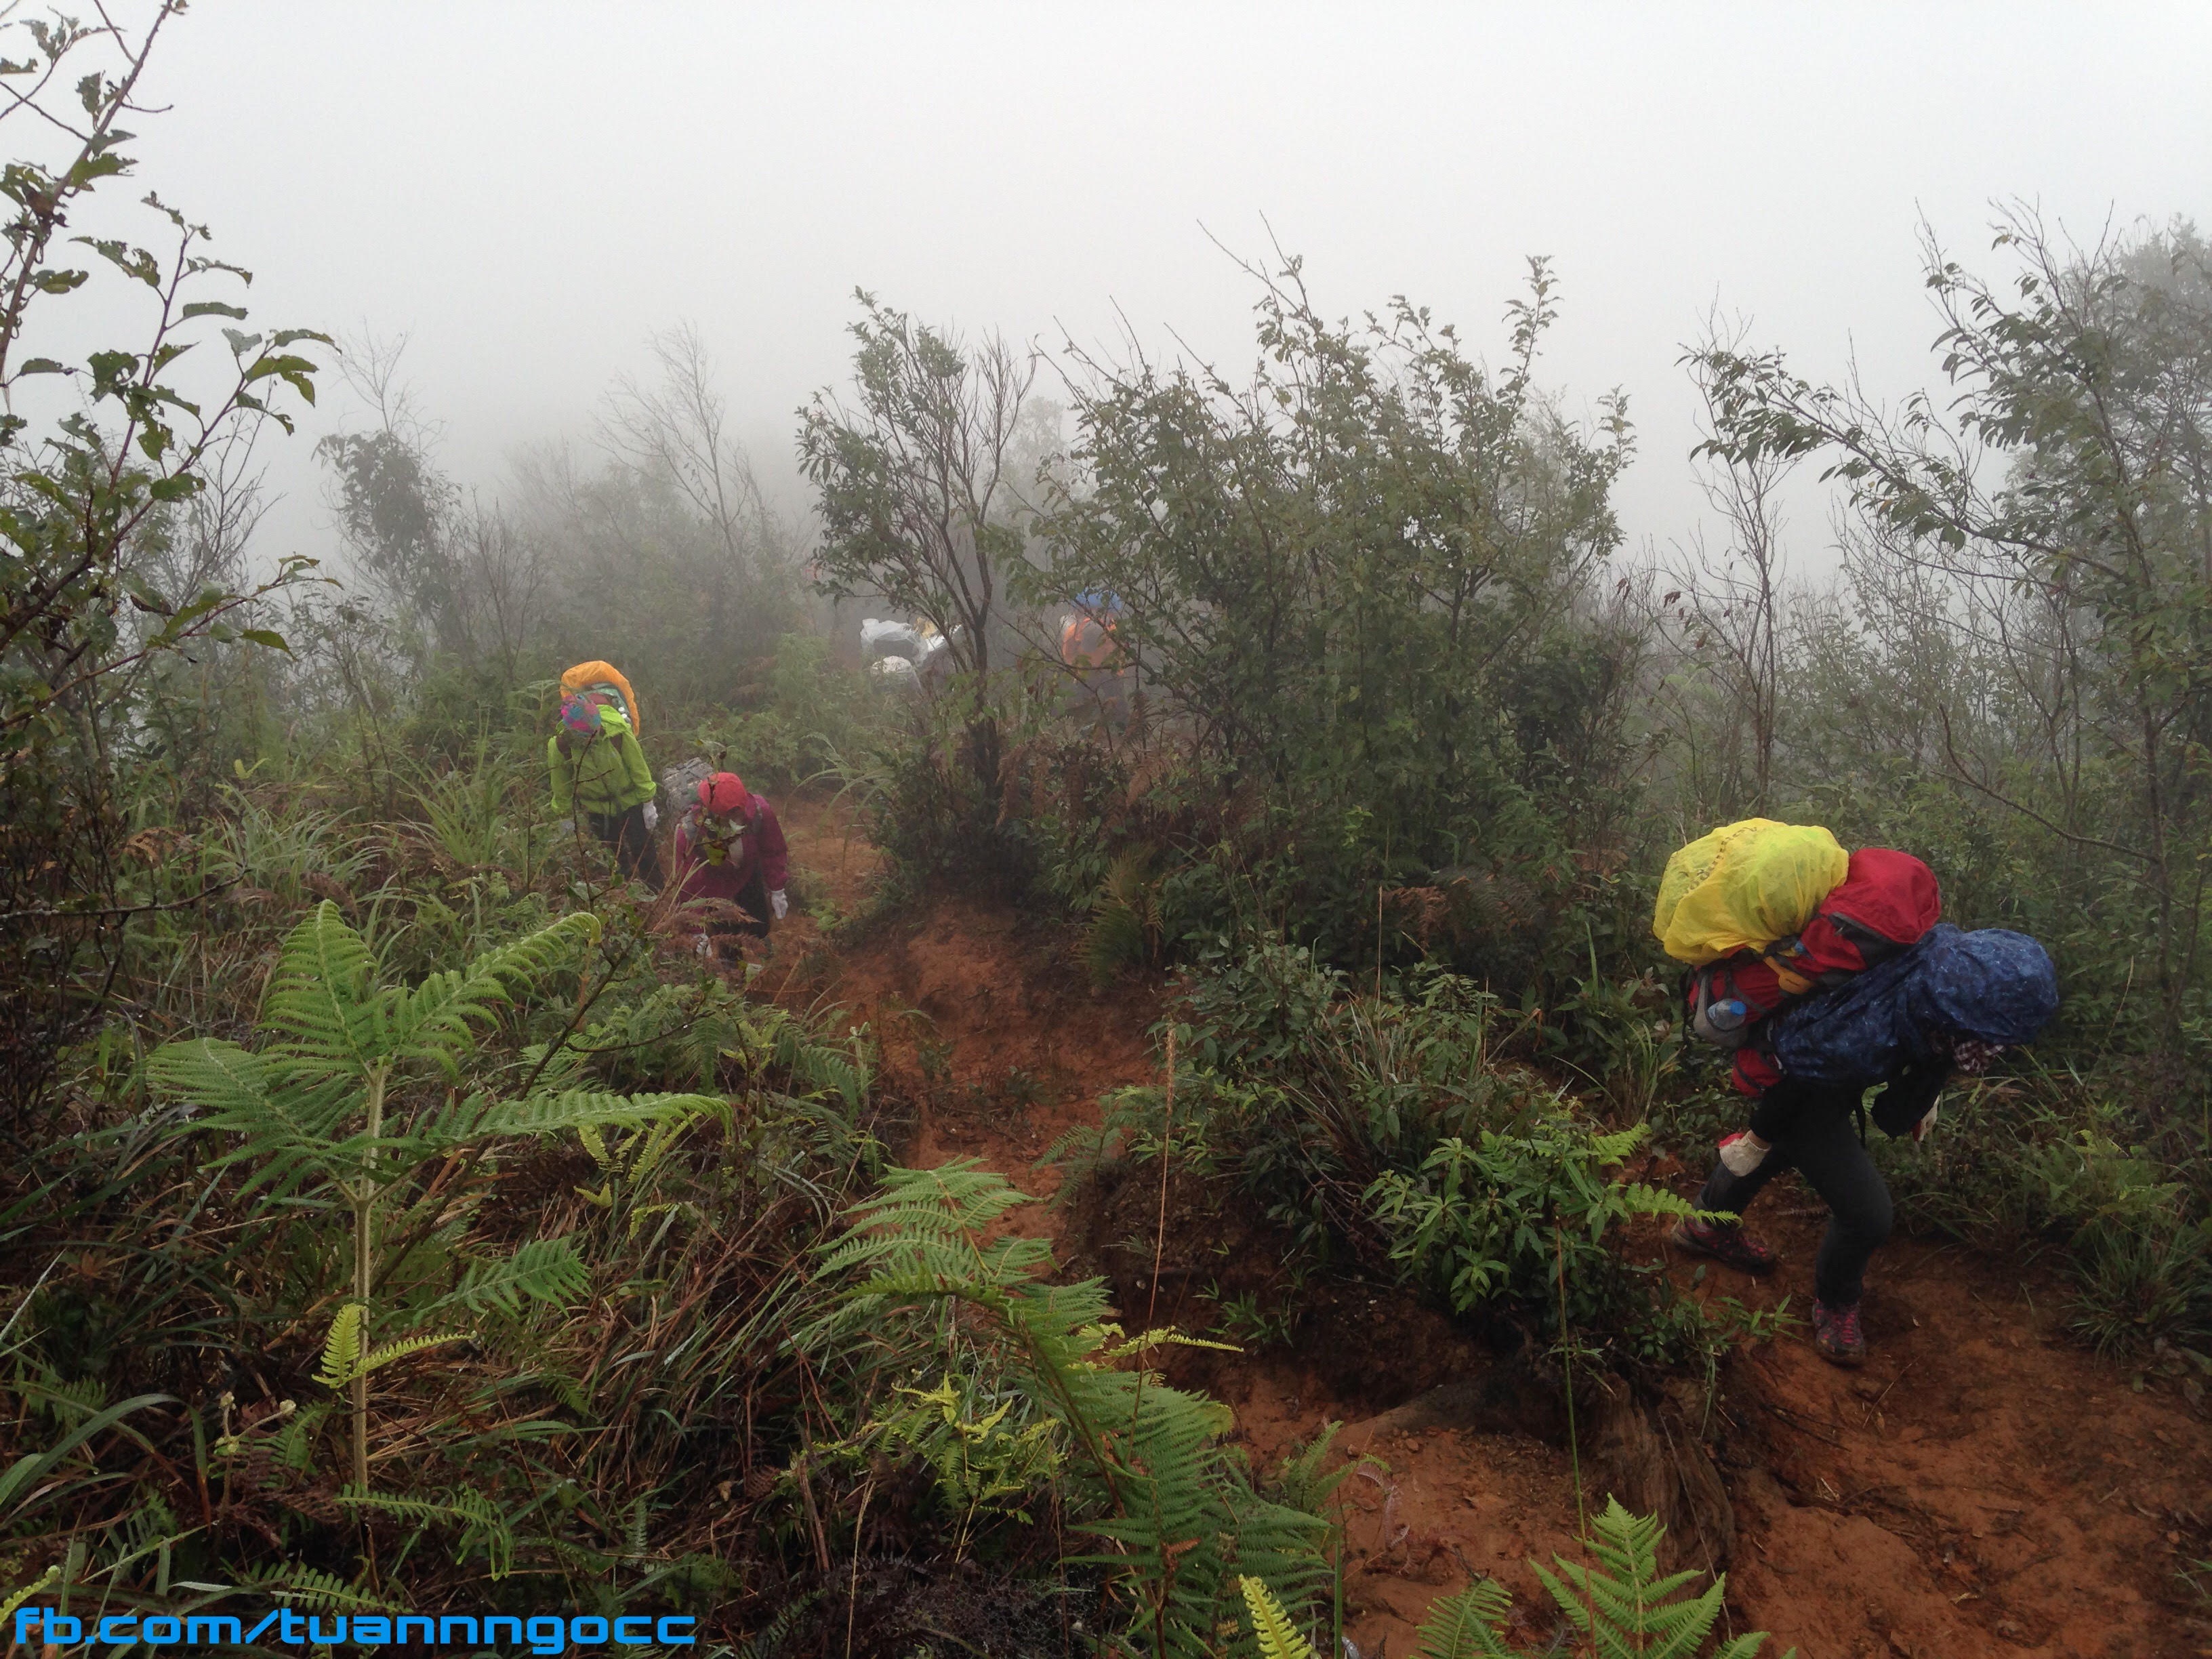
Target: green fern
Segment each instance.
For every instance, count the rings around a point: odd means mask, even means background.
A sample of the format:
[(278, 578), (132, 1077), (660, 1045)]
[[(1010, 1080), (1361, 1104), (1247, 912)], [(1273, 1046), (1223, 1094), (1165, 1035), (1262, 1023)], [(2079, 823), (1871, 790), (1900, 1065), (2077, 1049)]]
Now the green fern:
[(792, 1599), (761, 1632), (738, 1644), (736, 1659), (779, 1659), (787, 1641), (802, 1620), (825, 1593), (818, 1588)]
[[(1588, 1547), (1598, 1565), (1587, 1567), (1555, 1557), (1558, 1576), (1538, 1565), (1535, 1572), (1564, 1613), (1591, 1642), (1597, 1659), (1694, 1659), (1701, 1651), (1723, 1608), (1726, 1577), (1720, 1574), (1701, 1595), (1682, 1595), (1700, 1575), (1691, 1570), (1662, 1577), (1656, 1555), (1665, 1529), (1655, 1517), (1637, 1517), (1610, 1497), (1604, 1511), (1594, 1517)], [(1714, 1650), (1711, 1659), (1752, 1659), (1767, 1638), (1757, 1632), (1728, 1641)]]
[(327, 1338), (315, 1381), (336, 1392), (394, 1362), (433, 1347), (468, 1339), (466, 1334), (451, 1333), (414, 1336), (363, 1350), (362, 1341), (365, 1310), (360, 1304), (349, 1303), (341, 1309)]
[[(368, 1487), (368, 1376), (386, 1364), (467, 1334), (420, 1329), (444, 1309), (519, 1313), (522, 1300), (571, 1301), (585, 1289), (584, 1273), (567, 1244), (539, 1240), (507, 1257), (465, 1261), (460, 1285), (452, 1295), (384, 1308), (375, 1298), (395, 1267), (434, 1235), (445, 1249), (459, 1241), (468, 1205), (421, 1194), (427, 1166), (465, 1167), (500, 1140), (684, 1122), (728, 1109), (720, 1098), (691, 1094), (623, 1095), (556, 1085), (517, 1099), (490, 1085), (466, 1086), (481, 1026), (599, 937), (595, 917), (574, 914), (410, 988), (382, 985), (372, 951), (331, 902), (323, 902), (286, 936), (263, 1005), (259, 1048), (204, 1039), (163, 1047), (147, 1063), (153, 1086), (199, 1109), (175, 1133), (216, 1139), (210, 1170), (241, 1170), (236, 1198), (261, 1192), (307, 1205), (341, 1206), (351, 1215), (352, 1291), (326, 1340), (320, 1380), (350, 1391), (354, 1488)], [(380, 1231), (377, 1212), (387, 1195), (404, 1188), (419, 1194), (394, 1239)], [(398, 1318), (399, 1339), (374, 1346), (372, 1328)], [(410, 1114), (405, 1103), (423, 1099), (422, 1081), (442, 1085)]]
[(1511, 1613), (1511, 1597), (1493, 1580), (1484, 1579), (1470, 1583), (1462, 1591), (1434, 1601), (1417, 1636), (1420, 1659), (1516, 1659), (1504, 1643), (1501, 1635)]
[[(1535, 1570), (1559, 1607), (1590, 1641), (1595, 1659), (1698, 1659), (1721, 1611), (1726, 1576), (1719, 1576), (1700, 1595), (1677, 1599), (1699, 1575), (1692, 1571), (1662, 1577), (1657, 1571), (1656, 1552), (1665, 1529), (1655, 1518), (1638, 1518), (1610, 1498), (1588, 1546), (1601, 1565), (1587, 1568), (1554, 1557), (1565, 1582), (1538, 1565)], [(1510, 1595), (1493, 1580), (1477, 1580), (1458, 1593), (1434, 1601), (1417, 1637), (1421, 1659), (1524, 1659), (1503, 1641), (1512, 1607)], [(1244, 1575), (1239, 1580), (1261, 1659), (1316, 1659), (1312, 1650), (1261, 1578)], [(1768, 1638), (1753, 1632), (1713, 1649), (1709, 1659), (1752, 1659)]]
[(405, 1605), (363, 1590), (325, 1571), (295, 1564), (278, 1564), (248, 1569), (237, 1575), (238, 1589), (258, 1591), (280, 1602), (319, 1611), (345, 1613), (359, 1611), (395, 1613), (412, 1611)]
[(349, 1303), (340, 1309), (327, 1335), (315, 1380), (334, 1392), (345, 1387), (353, 1378), (361, 1356), (363, 1309), (360, 1304)]
[(1311, 1644), (1291, 1626), (1290, 1620), (1263, 1581), (1247, 1574), (1238, 1579), (1262, 1659), (1316, 1659)]
[(36, 1579), (27, 1581), (0, 1602), (0, 1628), (7, 1628), (14, 1613), (33, 1596), (44, 1594), (59, 1583), (62, 1574), (59, 1565), (50, 1566)]
[(1155, 859), (1146, 850), (1137, 849), (1120, 854), (1109, 866), (1095, 902), (1084, 946), (1085, 963), (1095, 984), (1105, 985), (1124, 969), (1142, 964), (1158, 955), (1164, 935)]
[(1105, 1547), (1076, 1559), (1103, 1570), (1117, 1586), (1131, 1622), (1158, 1656), (1192, 1659), (1213, 1654), (1217, 1631), (1241, 1603), (1238, 1575), (1257, 1575), (1302, 1605), (1327, 1583), (1326, 1520), (1263, 1498), (1219, 1437), (1233, 1421), (1226, 1408), (1126, 1364), (1176, 1338), (1157, 1331), (1124, 1339), (1099, 1280), (1053, 1285), (1048, 1245), (1038, 1239), (991, 1236), (1000, 1216), (1029, 1200), (998, 1176), (963, 1159), (933, 1170), (888, 1170), (882, 1197), (855, 1209), (854, 1231), (824, 1253), (823, 1272), (854, 1278), (833, 1311), (796, 1334), (793, 1343), (826, 1360), (839, 1354), (890, 1375), (908, 1374), (953, 1330), (945, 1319), (913, 1316), (948, 1298), (963, 1303), (975, 1317), (959, 1321), (963, 1341), (982, 1340), (1011, 1387), (1061, 1426), (1076, 1504), (1101, 1516), (1080, 1524)]
[(455, 1305), (478, 1313), (490, 1307), (514, 1317), (521, 1315), (525, 1298), (556, 1306), (568, 1306), (580, 1299), (589, 1286), (588, 1271), (568, 1237), (529, 1241), (507, 1257), (471, 1262), (456, 1291), (430, 1308), (429, 1314)]
[(489, 1498), (477, 1492), (464, 1489), (446, 1503), (410, 1498), (393, 1494), (345, 1492), (336, 1499), (342, 1505), (428, 1524), (457, 1525), (462, 1529), (458, 1553), (464, 1558), (471, 1546), (481, 1545), (485, 1551), (489, 1577), (496, 1581), (511, 1571), (515, 1539), (508, 1520)]

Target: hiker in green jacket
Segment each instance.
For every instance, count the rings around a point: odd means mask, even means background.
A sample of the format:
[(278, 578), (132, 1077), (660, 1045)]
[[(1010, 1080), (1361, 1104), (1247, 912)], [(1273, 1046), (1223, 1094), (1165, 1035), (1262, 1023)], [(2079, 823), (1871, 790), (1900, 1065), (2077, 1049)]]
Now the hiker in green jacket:
[(653, 837), (658, 818), (657, 787), (628, 719), (620, 712), (584, 694), (571, 694), (561, 705), (561, 730), (548, 741), (548, 761), (554, 809), (564, 821), (556, 828), (560, 834), (574, 833), (576, 816), (584, 817), (600, 841), (614, 847), (618, 866), (625, 878), (642, 879), (657, 892), (665, 881)]

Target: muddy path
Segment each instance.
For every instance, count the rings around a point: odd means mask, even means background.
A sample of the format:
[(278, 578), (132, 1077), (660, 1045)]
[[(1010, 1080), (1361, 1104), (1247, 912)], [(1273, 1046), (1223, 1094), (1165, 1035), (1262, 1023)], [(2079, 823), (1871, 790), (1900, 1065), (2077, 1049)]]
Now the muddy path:
[[(1901, 1236), (1876, 1258), (1866, 1304), (1871, 1359), (1856, 1374), (1820, 1361), (1802, 1324), (1629, 1417), (1688, 1485), (1712, 1482), (1682, 1559), (1727, 1568), (1731, 1628), (1764, 1628), (1809, 1659), (2038, 1655), (2069, 1659), (2149, 1659), (2212, 1655), (2212, 1610), (2177, 1575), (2188, 1562), (2212, 1556), (2212, 1422), (2167, 1385), (2137, 1380), (2069, 1340), (2053, 1271)], [(1578, 1501), (1601, 1504), (1607, 1472), (1633, 1465), (1636, 1449), (1568, 1442), (1556, 1397), (1515, 1389), (1499, 1357), (1407, 1297), (1349, 1283), (1303, 1282), (1285, 1296), (1279, 1240), (1203, 1192), (1171, 1190), (1164, 1254), (1139, 1248), (1158, 1221), (1159, 1193), (1146, 1189), (1016, 1211), (1012, 1224), (1051, 1239), (1066, 1269), (1111, 1279), (1127, 1316), (1218, 1333), (1237, 1298), (1307, 1310), (1291, 1331), (1237, 1328), (1247, 1351), (1196, 1361), (1177, 1377), (1207, 1388), (1237, 1411), (1237, 1435), (1261, 1467), (1339, 1420), (1340, 1449), (1371, 1460), (1343, 1486), (1349, 1634), (1363, 1656), (1408, 1655), (1428, 1602), (1482, 1572), (1514, 1591), (1518, 1641), (1542, 1646), (1558, 1626), (1527, 1562), (1573, 1551)], [(1159, 1077), (1146, 1030), (1161, 1012), (1157, 986), (1092, 990), (1059, 939), (1006, 907), (945, 897), (830, 941), (816, 922), (861, 915), (880, 861), (842, 811), (801, 801), (785, 812), (804, 909), (778, 939), (767, 981), (794, 1000), (827, 998), (870, 1022), (883, 1041), (887, 1083), (917, 1104), (909, 1159), (923, 1164), (971, 1155), (1042, 1200), (1062, 1178), (1036, 1159), (1069, 1128), (1097, 1124), (1102, 1092)], [(1766, 1282), (1676, 1260), (1666, 1270), (1693, 1293), (1806, 1312), (1822, 1212), (1792, 1176), (1774, 1186), (1755, 1219), (1785, 1258)]]

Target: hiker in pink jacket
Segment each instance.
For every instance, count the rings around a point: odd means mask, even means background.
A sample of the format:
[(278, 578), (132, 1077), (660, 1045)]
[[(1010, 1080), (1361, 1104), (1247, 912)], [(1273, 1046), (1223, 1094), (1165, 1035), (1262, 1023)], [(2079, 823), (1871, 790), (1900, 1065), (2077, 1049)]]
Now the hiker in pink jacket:
[(743, 918), (727, 913), (706, 917), (697, 946), (702, 955), (715, 956), (717, 942), (744, 934), (766, 939), (773, 923), (787, 916), (787, 855), (785, 837), (771, 805), (749, 791), (737, 775), (726, 771), (714, 774), (698, 784), (696, 804), (688, 811), (674, 833), (674, 863), (680, 903), (716, 900), (742, 909)]

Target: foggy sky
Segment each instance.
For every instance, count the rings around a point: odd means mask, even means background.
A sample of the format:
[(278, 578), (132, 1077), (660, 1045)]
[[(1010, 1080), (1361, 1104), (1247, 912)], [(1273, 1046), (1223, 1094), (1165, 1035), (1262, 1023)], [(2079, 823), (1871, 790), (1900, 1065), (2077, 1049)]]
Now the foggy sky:
[[(1629, 392), (1640, 455), (1615, 496), (1632, 543), (1679, 537), (1700, 509), (1686, 461), (1693, 398), (1676, 360), (1711, 304), (1754, 317), (1754, 340), (1788, 345), (1805, 372), (1832, 376), (1855, 349), (1874, 388), (1898, 393), (1928, 380), (1934, 320), (1920, 283), (1914, 229), (1923, 215), (1957, 252), (1987, 267), (1991, 198), (2025, 196), (2083, 239), (2139, 216), (2212, 217), (2212, 6), (1284, 6), (390, 3), (200, 0), (163, 41), (149, 91), (172, 112), (139, 124), (140, 178), (216, 230), (218, 253), (254, 268), (254, 320), (410, 336), (404, 374), (442, 430), (439, 459), (489, 497), (519, 444), (587, 431), (592, 406), (618, 372), (643, 372), (647, 332), (690, 319), (711, 345), (740, 431), (769, 477), (789, 479), (794, 408), (845, 370), (856, 284), (924, 319), (1024, 340), (1113, 343), (1125, 318), (1147, 345), (1172, 350), (1169, 330), (1229, 367), (1249, 360), (1252, 284), (1206, 237), (1263, 257), (1267, 221), (1332, 315), (1380, 306), (1398, 291), (1431, 307), (1495, 362), (1527, 254), (1553, 256), (1563, 310), (1541, 378), (1579, 412), (1616, 384)], [(328, 551), (329, 531), (309, 451), (314, 434), (360, 418), (332, 378), (300, 439), (268, 444), (272, 483), (289, 495), (260, 550)], [(1818, 510), (1796, 514), (1798, 546), (1826, 540)]]

